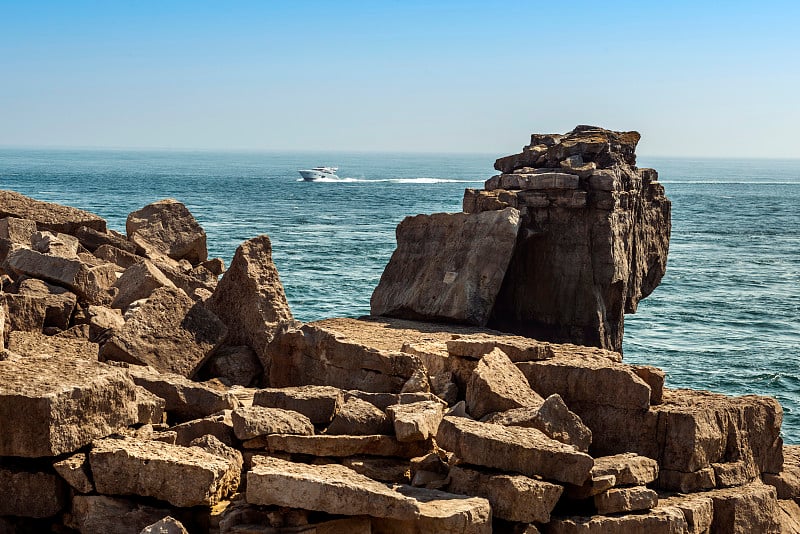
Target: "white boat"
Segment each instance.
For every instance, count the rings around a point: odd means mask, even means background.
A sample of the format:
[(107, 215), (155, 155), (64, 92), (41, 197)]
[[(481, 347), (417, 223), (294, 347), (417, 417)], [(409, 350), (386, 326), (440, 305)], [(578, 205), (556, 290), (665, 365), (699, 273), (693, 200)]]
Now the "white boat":
[(302, 175), (304, 181), (315, 181), (323, 179), (336, 179), (340, 178), (336, 174), (338, 167), (331, 167), (322, 166), (309, 169), (299, 170), (298, 172)]

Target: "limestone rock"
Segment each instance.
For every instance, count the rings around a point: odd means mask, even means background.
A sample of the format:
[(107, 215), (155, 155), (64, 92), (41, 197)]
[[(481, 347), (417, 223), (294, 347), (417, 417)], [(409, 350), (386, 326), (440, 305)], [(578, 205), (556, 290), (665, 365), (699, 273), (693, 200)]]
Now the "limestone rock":
[(310, 420), (305, 416), (299, 413), (275, 408), (269, 408), (261, 406), (252, 406), (235, 409), (231, 414), (234, 432), (237, 438), (244, 441), (253, 438), (270, 434), (287, 434), (314, 435), (314, 429)]
[(508, 427), (477, 422), (458, 417), (446, 416), (440, 425), (436, 440), (439, 445), (446, 450), (452, 452), (465, 463), (520, 473), (532, 477), (539, 476), (546, 479), (580, 485), (589, 478), (593, 462), (589, 455), (577, 451), (572, 447), (550, 439), (538, 430), (519, 427)]
[(387, 413), (393, 423), (395, 434), (398, 440), (402, 442), (426, 440), (435, 436), (444, 413), (444, 408), (441, 403), (433, 401), (424, 401), (415, 403), (394, 405), (387, 408)]
[(488, 414), (526, 406), (538, 406), (545, 401), (531, 389), (525, 376), (500, 349), (495, 349), (480, 360), (467, 384), (466, 397), (467, 410), (475, 419), (480, 419)]
[(757, 532), (767, 534), (780, 532), (779, 517), (779, 510), (776, 491), (774, 487), (757, 482), (746, 486), (715, 490), (705, 494), (713, 500), (714, 516), (711, 532), (723, 532), (733, 534), (741, 534)]
[(38, 231), (31, 235), (31, 249), (45, 254), (59, 256), (64, 258), (73, 259), (78, 258), (79, 244), (78, 239), (71, 235), (59, 233), (54, 233), (46, 231)]
[(116, 495), (138, 495), (152, 497), (166, 501), (175, 506), (182, 507), (212, 505), (233, 492), (238, 487), (240, 475), (239, 466), (230, 460), (208, 452), (198, 447), (184, 447), (153, 441), (106, 439), (95, 442), (90, 453), (90, 465), (98, 493)]
[(677, 507), (659, 507), (646, 513), (611, 516), (572, 517), (552, 519), (543, 531), (549, 534), (590, 534), (613, 533), (684, 534), (687, 528), (687, 524), (683, 514)]
[(683, 514), (687, 524), (687, 534), (705, 534), (710, 532), (714, 515), (712, 499), (701, 493), (700, 494), (680, 495), (675, 495), (665, 498), (659, 497), (659, 507), (671, 507), (678, 508)]
[(54, 336), (48, 336), (35, 332), (10, 332), (8, 348), (13, 352), (26, 357), (39, 357), (48, 356), (69, 359), (80, 359), (97, 362), (98, 345), (83, 339), (72, 339)]
[(146, 260), (128, 267), (114, 285), (118, 290), (117, 294), (110, 306), (112, 307), (124, 310), (134, 301), (148, 298), (154, 290), (160, 287), (174, 287), (174, 284), (160, 271), (150, 262)]
[(230, 266), (223, 276), (206, 305), (212, 311), (228, 326), (230, 333), (229, 344), (246, 345), (252, 348), (261, 361), (266, 371), (270, 368), (270, 358), (266, 351), (268, 345), (282, 326), (287, 323), (291, 323), (293, 319), (277, 269), (272, 259), (272, 247), (268, 236), (262, 235), (246, 241), (238, 247)]
[(4, 495), (0, 502), (0, 516), (12, 516), (36, 518), (42, 518), (54, 516), (60, 512), (66, 503), (66, 496), (61, 479), (54, 474), (43, 472), (31, 472), (24, 470), (5, 468), (0, 465), (0, 495)]
[(144, 528), (139, 534), (189, 534), (189, 533), (181, 522), (169, 516), (168, 516)]
[(135, 403), (135, 384), (124, 371), (84, 359), (53, 356), (27, 356), (0, 361), (0, 429), (0, 456), (42, 457), (70, 453), (97, 439), (118, 431), (136, 422)]
[(105, 244), (97, 248), (93, 253), (96, 257), (109, 263), (112, 263), (122, 269), (126, 269), (134, 265), (142, 263), (147, 260), (144, 257), (136, 255), (135, 253), (120, 249), (114, 246)]
[(4, 190), (0, 192), (0, 218), (11, 217), (35, 221), (38, 228), (70, 234), (74, 234), (82, 225), (100, 232), (106, 232), (106, 221), (98, 216), (82, 210), (53, 203), (39, 201), (16, 192)]
[(594, 502), (598, 513), (602, 515), (608, 515), (617, 513), (651, 509), (656, 507), (658, 503), (658, 496), (655, 491), (642, 486), (637, 487), (613, 488), (594, 496)]
[(482, 473), (472, 469), (454, 466), (450, 470), (450, 483), (447, 491), (460, 494), (473, 495), (486, 498), (491, 504), (494, 517), (511, 521), (526, 523), (547, 523), (550, 519), (550, 515), (564, 489), (560, 486), (520, 475)]
[(389, 393), (378, 393), (366, 392), (358, 390), (350, 390), (345, 393), (352, 397), (356, 397), (369, 403), (381, 410), (386, 410), (390, 406), (398, 404), (407, 404), (419, 402), (433, 401), (438, 402), (444, 406), (444, 401), (429, 393), (420, 392), (412, 393), (401, 393), (397, 394)]
[(206, 235), (204, 231), (189, 211), (185, 205), (173, 199), (167, 199), (155, 202), (129, 214), (126, 223), (126, 230), (129, 240), (146, 250), (154, 249), (176, 260), (186, 259), (193, 265), (207, 260)]
[(568, 499), (577, 500), (582, 500), (599, 494), (616, 485), (616, 479), (614, 475), (597, 475), (592, 472), (591, 477), (580, 486), (570, 484), (566, 484), (564, 494)]
[(6, 293), (1, 295), (0, 307), (5, 307), (4, 329), (5, 333), (10, 333), (14, 331), (39, 333), (43, 331), (46, 314), (46, 301), (43, 297)]
[(201, 372), (202, 376), (219, 379), (230, 385), (239, 385), (247, 387), (258, 383), (263, 374), (263, 368), (254, 351), (248, 346), (240, 345), (238, 346), (224, 346), (217, 349), (209, 358)]
[(763, 476), (764, 482), (777, 488), (777, 494), (779, 499), (796, 499), (800, 498), (800, 445), (784, 445), (783, 450), (784, 461), (782, 470), (778, 474), (766, 473)]
[(709, 466), (693, 472), (687, 472), (665, 469), (660, 469), (656, 487), (666, 490), (684, 493), (691, 493), (713, 489), (717, 487), (715, 473), (713, 467)]
[(192, 441), (198, 438), (209, 435), (213, 436), (222, 443), (229, 446), (233, 444), (234, 433), (233, 431), (232, 410), (226, 410), (222, 412), (202, 418), (195, 419), (170, 427), (169, 431), (174, 431), (176, 435), (175, 444), (183, 446), (189, 446)]
[(417, 441), (413, 442), (399, 442), (396, 438), (386, 435), (356, 436), (341, 436), (319, 435), (310, 436), (292, 435), (269, 435), (264, 437), (261, 446), (271, 452), (280, 452), (294, 454), (301, 454), (324, 457), (347, 457), (364, 455), (384, 457), (412, 458), (421, 456), (427, 453), (432, 447), (430, 442)]
[(84, 226), (79, 228), (72, 233), (79, 241), (81, 245), (87, 250), (94, 253), (103, 246), (110, 247), (132, 254), (137, 254), (138, 250), (136, 245), (132, 243), (124, 236), (114, 231), (101, 232)]
[(198, 371), (212, 351), (220, 344), (227, 334), (227, 328), (214, 314), (202, 306), (195, 303), (180, 290), (173, 287), (160, 287), (152, 292), (147, 301), (130, 315), (122, 328), (115, 332), (102, 348), (101, 355), (104, 359), (123, 361), (140, 365), (149, 365), (160, 371), (180, 374), (190, 378)]
[(439, 214), (408, 217), (397, 226), (397, 247), (371, 298), (371, 314), (414, 319), (446, 320), (483, 326), (487, 324), (515, 246), (520, 223), (520, 214), (515, 209), (477, 214)]
[(356, 397), (347, 397), (327, 428), (326, 433), (330, 435), (361, 435), (392, 434), (392, 424), (385, 412), (371, 404)]
[(45, 311), (44, 326), (53, 326), (63, 330), (69, 327), (70, 319), (77, 303), (77, 298), (75, 294), (61, 287), (49, 284), (40, 280), (32, 278), (25, 278), (19, 282), (17, 293), (21, 295), (32, 297), (40, 297), (44, 299), (45, 307)]
[(542, 360), (552, 358), (554, 354), (550, 344), (519, 336), (507, 335), (494, 336), (486, 334), (473, 334), (475, 335), (459, 336), (446, 342), (448, 355), (479, 360), (496, 349), (500, 349), (504, 353), (514, 362)]
[(780, 511), (779, 512), (780, 530), (783, 534), (800, 534), (800, 505), (794, 500), (778, 500)]
[(418, 517), (403, 520), (388, 518), (372, 519), (373, 531), (396, 534), (406, 533), (423, 534), (488, 534), (492, 532), (492, 514), (489, 502), (485, 498), (457, 495), (436, 490), (406, 486), (394, 486), (395, 490), (415, 502), (418, 512)]
[(129, 499), (97, 495), (86, 496), (78, 495), (73, 498), (71, 511), (65, 519), (65, 525), (73, 528), (84, 534), (107, 534), (111, 532), (118, 534), (139, 534), (143, 528), (158, 521), (172, 512), (167, 508), (158, 508), (138, 503)]
[(35, 221), (13, 217), (4, 217), (0, 219), (0, 238), (6, 239), (12, 243), (20, 244), (29, 247), (31, 244), (31, 237), (37, 230)]
[(314, 425), (327, 425), (341, 408), (344, 402), (344, 393), (340, 389), (329, 386), (304, 386), (281, 388), (271, 388), (261, 389), (256, 392), (253, 399), (253, 405), (285, 409), (301, 413), (308, 417)]
[(94, 487), (90, 479), (90, 474), (87, 455), (83, 453), (77, 453), (63, 460), (53, 463), (54, 470), (73, 488), (80, 493), (89, 493), (93, 491)]
[(141, 386), (136, 385), (136, 389), (137, 421), (138, 424), (160, 424), (163, 420), (165, 411), (166, 401), (162, 398), (157, 396)]
[(653, 459), (631, 453), (626, 453), (617, 455), (600, 457), (595, 457), (594, 467), (592, 469), (592, 476), (614, 475), (616, 482), (616, 486), (641, 486), (649, 484), (657, 479), (658, 475), (658, 463)]
[(406, 460), (402, 460), (393, 458), (377, 458), (363, 456), (365, 457), (348, 457), (342, 458), (342, 464), (355, 471), (374, 480), (392, 483), (410, 483), (410, 462)]

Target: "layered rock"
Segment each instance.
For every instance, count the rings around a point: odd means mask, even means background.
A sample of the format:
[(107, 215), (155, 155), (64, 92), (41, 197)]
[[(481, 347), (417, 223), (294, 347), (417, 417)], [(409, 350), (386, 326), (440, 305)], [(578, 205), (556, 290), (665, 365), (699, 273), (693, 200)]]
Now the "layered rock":
[(101, 232), (106, 232), (106, 221), (100, 217), (89, 212), (66, 206), (48, 202), (39, 201), (12, 191), (0, 190), (0, 218), (11, 217), (35, 221), (37, 228), (72, 234), (82, 227), (86, 227)]

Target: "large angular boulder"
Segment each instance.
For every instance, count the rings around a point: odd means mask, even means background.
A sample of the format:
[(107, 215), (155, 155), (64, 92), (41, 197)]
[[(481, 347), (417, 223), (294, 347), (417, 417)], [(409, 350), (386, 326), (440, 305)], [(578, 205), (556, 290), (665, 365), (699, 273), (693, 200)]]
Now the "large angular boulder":
[(327, 435), (362, 435), (391, 434), (392, 425), (386, 413), (367, 401), (351, 396), (346, 399), (326, 429)]
[(489, 414), (529, 406), (540, 406), (545, 400), (538, 394), (532, 390), (525, 376), (512, 362), (506, 354), (499, 349), (495, 349), (481, 358), (467, 383), (466, 394), (466, 403), (468, 412), (476, 419), (480, 419)]
[(796, 499), (800, 498), (800, 445), (784, 445), (783, 450), (784, 463), (782, 469), (779, 473), (764, 473), (763, 478), (764, 482), (768, 484), (776, 487), (779, 499)]
[(488, 501), (481, 497), (459, 495), (433, 489), (403, 485), (397, 485), (393, 488), (399, 493), (416, 502), (418, 517), (403, 520), (390, 518), (372, 518), (373, 532), (435, 534), (490, 534), (492, 530), (492, 510)]
[(397, 246), (371, 298), (371, 314), (425, 320), (444, 320), (483, 326), (487, 324), (515, 246), (521, 222), (519, 212), (512, 208), (500, 211), (474, 214), (466, 213), (422, 215), (405, 218), (397, 228)]
[(164, 254), (175, 260), (185, 259), (193, 265), (206, 261), (208, 256), (206, 244), (206, 233), (189, 211), (185, 205), (173, 199), (165, 199), (150, 204), (129, 214), (126, 223), (126, 230), (129, 240), (146, 251), (155, 250)]
[(270, 363), (266, 349), (281, 326), (293, 320), (277, 269), (272, 259), (272, 247), (268, 236), (261, 235), (244, 242), (236, 250), (233, 260), (214, 291), (206, 306), (220, 317), (230, 330), (229, 344), (250, 346), (256, 353), (268, 372)]
[(55, 474), (44, 472), (31, 472), (26, 470), (7, 468), (0, 466), (0, 493), (3, 497), (0, 501), (0, 516), (11, 516), (37, 518), (51, 517), (61, 512), (66, 503), (66, 492), (62, 480)]
[(392, 421), (397, 439), (402, 442), (426, 440), (435, 436), (444, 413), (444, 407), (441, 403), (434, 401), (422, 401), (408, 404), (398, 404), (388, 407), (387, 414)]
[(53, 464), (54, 469), (74, 490), (80, 493), (89, 493), (94, 491), (94, 486), (91, 481), (87, 455), (83, 453), (77, 453)]
[(82, 534), (107, 534), (111, 532), (118, 534), (139, 534), (142, 529), (168, 515), (173, 512), (167, 507), (158, 507), (137, 502), (131, 499), (101, 495), (78, 495), (73, 498), (70, 513), (65, 515), (65, 525), (78, 531)]
[(17, 294), (29, 297), (39, 297), (44, 299), (45, 309), (44, 326), (52, 326), (64, 330), (68, 328), (72, 315), (77, 303), (77, 298), (75, 294), (62, 287), (56, 286), (34, 278), (25, 278), (19, 281), (17, 290)]
[(146, 260), (128, 267), (114, 284), (117, 289), (117, 293), (111, 304), (111, 307), (125, 310), (134, 301), (148, 298), (154, 290), (160, 287), (174, 287), (174, 285), (156, 266)]
[[(309, 455), (313, 456), (341, 458), (364, 455), (382, 457), (414, 458), (425, 455), (432, 447), (431, 443), (426, 441), (400, 442), (394, 437), (386, 435), (353, 436), (319, 435), (309, 436), (272, 434), (252, 441), (260, 441), (259, 446), (272, 453), (283, 453)], [(247, 441), (244, 446), (249, 446)]]
[(659, 507), (646, 513), (605, 516), (601, 515), (589, 516), (561, 517), (552, 519), (547, 525), (544, 531), (548, 534), (616, 533), (678, 534), (683, 534), (687, 532), (687, 522), (681, 510), (676, 507)]
[(281, 388), (267, 388), (258, 390), (254, 395), (253, 405), (290, 410), (306, 415), (314, 425), (328, 424), (341, 408), (344, 402), (344, 392), (337, 388), (329, 386), (311, 386), (304, 386)]
[(658, 494), (653, 490), (640, 485), (635, 487), (611, 488), (595, 496), (593, 500), (598, 513), (602, 515), (609, 515), (618, 513), (652, 509), (656, 507), (658, 503)]
[(13, 217), (0, 218), (0, 238), (4, 239), (11, 243), (14, 243), (30, 247), (31, 243), (31, 239), (33, 235), (37, 230), (35, 221)]
[(124, 371), (88, 359), (53, 356), (15, 356), (0, 362), (0, 435), (0, 456), (43, 457), (70, 453), (98, 439), (119, 431), (137, 421), (135, 384)]
[(122, 361), (140, 365), (148, 365), (160, 371), (180, 374), (190, 378), (196, 374), (213, 350), (226, 338), (227, 328), (211, 311), (196, 303), (181, 290), (173, 287), (161, 287), (154, 290), (146, 301), (128, 316), (123, 327), (115, 332), (102, 348), (101, 355), (104, 359)]
[(713, 500), (714, 517), (711, 531), (738, 534), (752, 533), (777, 534), (780, 530), (779, 518), (780, 518), (776, 491), (774, 487), (757, 482), (745, 486), (716, 490), (705, 494)]
[(299, 413), (281, 409), (258, 406), (250, 406), (236, 409), (231, 414), (234, 433), (239, 440), (248, 440), (260, 436), (272, 434), (289, 434), (314, 435), (314, 428), (309, 419), (305, 416)]
[(82, 210), (49, 202), (39, 201), (16, 192), (5, 190), (0, 190), (0, 218), (11, 217), (35, 221), (38, 228), (70, 234), (74, 234), (82, 225), (100, 232), (106, 232), (106, 221), (98, 216)]

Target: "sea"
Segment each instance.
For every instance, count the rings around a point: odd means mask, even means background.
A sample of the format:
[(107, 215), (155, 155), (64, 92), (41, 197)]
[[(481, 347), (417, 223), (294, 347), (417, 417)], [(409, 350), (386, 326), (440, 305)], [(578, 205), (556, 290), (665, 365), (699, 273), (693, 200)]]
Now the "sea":
[[(395, 227), (404, 217), (417, 214), (460, 211), (464, 188), (478, 188), (494, 173), (493, 162), (500, 154), (426, 154), (286, 152), (230, 152), (0, 149), (0, 188), (92, 211), (107, 219), (110, 228), (124, 232), (126, 214), (158, 199), (175, 198), (185, 203), (207, 232), (210, 255), (229, 262), (241, 241), (267, 233), (293, 315), (301, 321), (369, 314), (369, 299), (395, 247)], [(672, 233), (667, 271), (660, 286), (625, 320), (624, 361), (664, 368), (668, 387), (712, 390), (733, 395), (769, 395), (779, 400), (784, 409), (784, 442), (800, 444), (800, 160), (639, 158), (639, 166), (656, 168), (672, 202)], [(340, 180), (303, 182), (296, 170), (320, 165), (338, 165)]]

